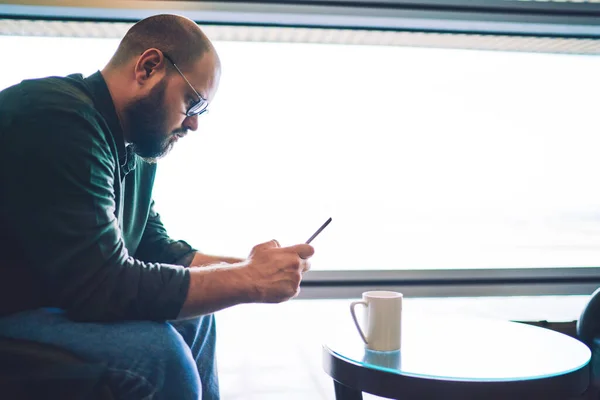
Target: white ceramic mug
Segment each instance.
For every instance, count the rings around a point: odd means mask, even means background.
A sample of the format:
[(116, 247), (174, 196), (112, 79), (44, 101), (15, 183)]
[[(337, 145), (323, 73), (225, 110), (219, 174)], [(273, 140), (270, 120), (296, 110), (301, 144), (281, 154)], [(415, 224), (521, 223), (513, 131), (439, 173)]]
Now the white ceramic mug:
[[(395, 351), (400, 349), (401, 345), (401, 320), (403, 295), (401, 293), (389, 291), (371, 291), (362, 293), (362, 301), (355, 301), (350, 304), (350, 309), (352, 317), (360, 335), (368, 349), (378, 351)], [(366, 308), (364, 316), (363, 330), (357, 319), (355, 309), (356, 305), (362, 305)]]

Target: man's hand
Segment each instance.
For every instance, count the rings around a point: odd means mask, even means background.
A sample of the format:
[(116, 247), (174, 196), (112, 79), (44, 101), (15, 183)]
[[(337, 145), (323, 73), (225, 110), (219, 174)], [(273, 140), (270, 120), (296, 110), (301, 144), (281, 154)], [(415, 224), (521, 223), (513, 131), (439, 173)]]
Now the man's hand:
[(266, 303), (276, 303), (285, 301), (298, 295), (302, 274), (311, 268), (308, 259), (315, 253), (312, 246), (304, 244), (281, 248), (276, 240), (254, 246), (247, 260), (225, 266), (219, 264), (211, 266), (189, 268), (190, 278), (190, 283), (185, 303), (180, 311), (179, 318), (186, 318), (211, 313), (237, 304), (257, 302)]
[(297, 296), (300, 291), (299, 287), (303, 273), (310, 269), (310, 264), (308, 260), (314, 253), (314, 248), (306, 243), (282, 248), (276, 240), (256, 245), (251, 252), (245, 267), (252, 290), (251, 296), (252, 302), (271, 303), (278, 303)]

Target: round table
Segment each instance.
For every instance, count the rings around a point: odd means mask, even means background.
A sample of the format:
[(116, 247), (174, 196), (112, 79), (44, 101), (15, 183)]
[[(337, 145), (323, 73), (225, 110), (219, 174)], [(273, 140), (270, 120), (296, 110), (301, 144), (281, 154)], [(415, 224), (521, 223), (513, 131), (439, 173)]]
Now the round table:
[(551, 330), (520, 323), (488, 319), (480, 319), (451, 316), (418, 316), (404, 315), (402, 322), (401, 350), (394, 352), (374, 352), (366, 349), (356, 330), (345, 329), (338, 332), (323, 347), (323, 368), (334, 380), (337, 400), (351, 400), (362, 399), (362, 392), (395, 399), (566, 399), (580, 395), (589, 387), (589, 366), (591, 354), (587, 346), (573, 338)]

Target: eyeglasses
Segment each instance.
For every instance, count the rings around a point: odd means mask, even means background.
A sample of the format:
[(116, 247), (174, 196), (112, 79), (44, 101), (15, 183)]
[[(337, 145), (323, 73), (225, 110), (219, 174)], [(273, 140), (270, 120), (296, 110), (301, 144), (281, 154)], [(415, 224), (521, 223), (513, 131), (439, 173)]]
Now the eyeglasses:
[(178, 72), (183, 78), (197, 96), (199, 98), (187, 109), (186, 114), (187, 116), (192, 117), (190, 116), (200, 115), (206, 112), (208, 105), (208, 101), (199, 94), (194, 88), (179, 68), (174, 62), (167, 54), (163, 52), (164, 57), (173, 64), (173, 65)]

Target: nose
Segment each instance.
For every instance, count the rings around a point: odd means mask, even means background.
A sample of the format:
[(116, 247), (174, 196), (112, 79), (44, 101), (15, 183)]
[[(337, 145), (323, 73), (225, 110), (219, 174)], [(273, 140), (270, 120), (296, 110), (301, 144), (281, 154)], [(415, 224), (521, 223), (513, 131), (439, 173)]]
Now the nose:
[(196, 131), (198, 127), (198, 115), (193, 115), (195, 116), (189, 116), (185, 118), (182, 125), (185, 128), (192, 131)]

